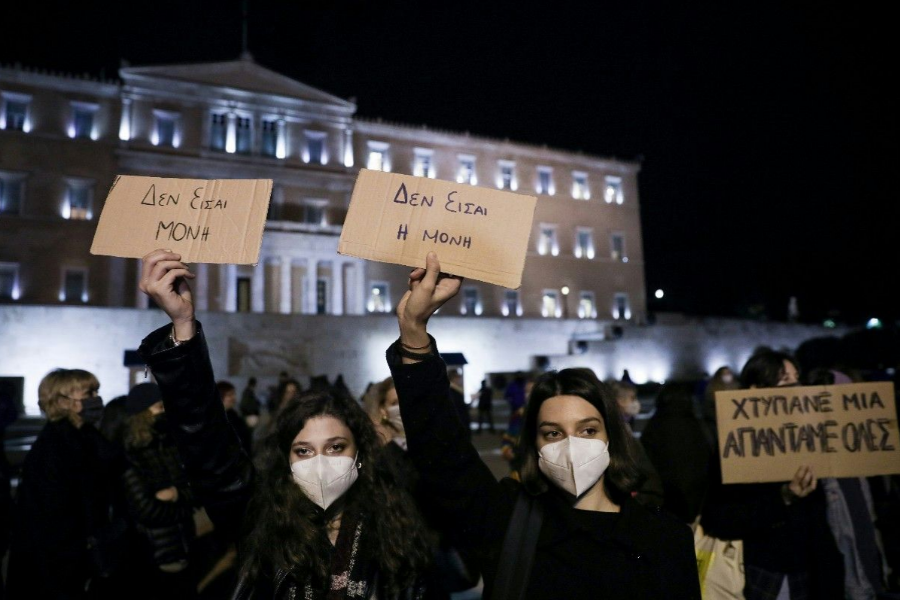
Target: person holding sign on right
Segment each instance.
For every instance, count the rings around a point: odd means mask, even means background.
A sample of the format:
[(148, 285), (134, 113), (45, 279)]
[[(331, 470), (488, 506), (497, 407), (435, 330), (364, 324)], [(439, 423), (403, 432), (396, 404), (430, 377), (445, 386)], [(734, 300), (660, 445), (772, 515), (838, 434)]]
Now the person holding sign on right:
[(428, 253), (425, 269), (416, 269), (410, 275), (409, 288), (397, 306), (400, 338), (387, 349), (387, 358), (398, 396), (409, 456), (420, 476), (420, 485), (435, 499), (432, 509), (441, 513), (447, 529), (454, 532), (459, 549), (474, 557), (484, 579), (484, 599), (515, 600), (522, 598), (700, 600), (700, 586), (690, 528), (664, 513), (645, 508), (632, 498), (639, 476), (624, 423), (619, 414), (612, 391), (588, 369), (567, 369), (542, 375), (535, 382), (526, 405), (517, 454), (521, 461), (520, 482), (507, 477), (498, 482), (479, 456), (447, 395), (449, 384), (447, 370), (426, 327), (430, 316), (460, 291), (460, 278), (441, 274), (437, 255)]
[[(743, 540), (746, 583), (744, 590), (746, 600), (841, 600), (845, 597), (842, 559), (829, 529), (824, 496), (811, 467), (800, 467), (790, 482), (739, 484), (723, 485), (719, 461), (715, 459), (707, 498), (701, 517), (701, 525), (708, 534), (724, 540)], [(743, 367), (740, 377), (743, 389), (795, 386), (799, 384), (798, 367), (791, 356), (766, 349), (754, 354)]]

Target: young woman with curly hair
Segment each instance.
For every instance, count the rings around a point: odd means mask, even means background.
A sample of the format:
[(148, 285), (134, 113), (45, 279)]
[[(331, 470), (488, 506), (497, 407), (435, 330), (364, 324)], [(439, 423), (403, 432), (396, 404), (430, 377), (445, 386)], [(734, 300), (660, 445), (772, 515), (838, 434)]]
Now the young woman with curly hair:
[(173, 323), (148, 335), (140, 349), (161, 387), (170, 425), (193, 488), (221, 535), (239, 537), (240, 579), (235, 598), (379, 598), (427, 598), (424, 579), (431, 548), (420, 517), (409, 495), (395, 483), (389, 470), (378, 468), (379, 441), (367, 415), (353, 398), (329, 390), (309, 393), (282, 408), (258, 449), (254, 467), (230, 428), (217, 392), (202, 327), (196, 322), (188, 280), (194, 277), (176, 254), (158, 249), (144, 257), (141, 287), (170, 317)]
[(459, 548), (476, 557), (484, 580), (484, 597), (492, 600), (525, 598), (699, 600), (700, 590), (691, 529), (664, 513), (641, 506), (632, 496), (640, 477), (612, 392), (589, 369), (567, 369), (542, 375), (533, 386), (527, 402), (518, 447), (520, 482), (507, 477), (498, 482), (477, 454), (447, 396), (447, 370), (426, 327), (429, 317), (460, 290), (460, 278), (442, 275), (436, 254), (428, 253), (425, 269), (416, 269), (410, 274), (409, 289), (397, 306), (401, 337), (387, 349), (387, 359), (396, 387), (410, 457), (420, 476), (420, 485), (433, 493), (435, 509), (442, 512), (446, 529), (454, 531)]

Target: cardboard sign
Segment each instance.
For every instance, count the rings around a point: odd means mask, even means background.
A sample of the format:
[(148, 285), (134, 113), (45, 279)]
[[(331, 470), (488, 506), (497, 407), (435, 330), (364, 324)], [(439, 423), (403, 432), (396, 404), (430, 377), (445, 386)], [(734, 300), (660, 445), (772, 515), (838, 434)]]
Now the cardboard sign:
[(338, 253), (366, 259), (414, 267), (424, 267), (427, 252), (435, 251), (445, 272), (514, 289), (520, 286), (536, 201), (536, 197), (439, 180), (363, 169), (359, 173), (339, 243)]
[(810, 465), (816, 477), (858, 477), (900, 473), (900, 443), (893, 385), (890, 381), (839, 385), (722, 391), (715, 393), (720, 457), (724, 483), (790, 481), (799, 467)]
[(110, 189), (101, 214), (91, 249), (91, 254), (139, 258), (158, 248), (169, 249), (182, 255), (182, 262), (250, 264), (257, 263), (273, 184), (272, 180), (207, 180), (128, 176), (118, 176)]

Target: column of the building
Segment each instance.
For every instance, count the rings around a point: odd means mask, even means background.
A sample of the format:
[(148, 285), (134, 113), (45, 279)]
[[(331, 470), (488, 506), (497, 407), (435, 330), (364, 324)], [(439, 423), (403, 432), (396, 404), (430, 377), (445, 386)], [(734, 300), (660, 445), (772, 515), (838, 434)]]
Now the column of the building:
[(236, 137), (237, 133), (236, 128), (236, 122), (237, 116), (233, 111), (227, 114), (226, 146), (226, 152), (231, 153), (236, 153)]
[(282, 159), (286, 158), (287, 154), (286, 124), (284, 119), (279, 119), (277, 122), (276, 156), (276, 158)]
[(338, 315), (344, 314), (343, 281), (343, 261), (334, 260), (332, 263), (332, 307), (331, 314)]
[(195, 305), (197, 309), (204, 311), (209, 310), (208, 264), (204, 263), (199, 263), (194, 266), (196, 277), (191, 284), (194, 290)]
[(228, 312), (236, 312), (237, 308), (236, 286), (237, 284), (237, 265), (229, 264), (227, 265), (220, 265), (220, 287), (224, 310)]
[(126, 261), (124, 258), (112, 257), (108, 257), (108, 275), (107, 298), (106, 300), (107, 306), (116, 307), (121, 307), (125, 306), (125, 299), (124, 299), (126, 284)]
[(129, 141), (131, 138), (131, 110), (132, 100), (129, 98), (122, 98), (122, 110), (119, 131), (119, 139), (123, 141)]
[(345, 167), (352, 167), (354, 164), (353, 141), (353, 131), (348, 128), (344, 130), (344, 144), (343, 161)]
[(265, 270), (264, 261), (260, 258), (259, 262), (255, 265), (251, 282), (251, 312), (261, 313), (265, 311), (265, 298), (264, 294), (265, 286)]
[(292, 273), (292, 261), (290, 256), (282, 256), (280, 267), (280, 287), (281, 291), (279, 312), (283, 314), (291, 314), (292, 291), (291, 287)]
[(135, 283), (136, 287), (136, 307), (143, 309), (149, 307), (149, 299), (147, 295), (140, 290), (140, 286), (143, 267), (143, 261), (140, 259), (136, 259), (136, 279)]

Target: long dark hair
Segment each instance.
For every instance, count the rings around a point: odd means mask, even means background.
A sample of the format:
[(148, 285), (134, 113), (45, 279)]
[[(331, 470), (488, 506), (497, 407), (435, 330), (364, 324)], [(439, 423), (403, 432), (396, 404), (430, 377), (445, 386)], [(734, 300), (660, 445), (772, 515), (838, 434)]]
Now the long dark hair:
[(604, 486), (608, 497), (619, 505), (636, 488), (640, 479), (632, 448), (633, 440), (626, 428), (619, 412), (614, 395), (608, 386), (600, 381), (589, 368), (570, 368), (564, 370), (547, 372), (538, 378), (534, 385), (527, 403), (522, 431), (518, 443), (517, 455), (521, 458), (520, 477), (526, 490), (533, 495), (544, 493), (552, 486), (538, 468), (537, 430), (538, 413), (543, 402), (552, 397), (563, 395), (572, 395), (582, 398), (597, 408), (604, 421), (608, 439), (610, 463), (605, 473)]
[(777, 387), (781, 378), (785, 373), (784, 361), (788, 361), (800, 372), (796, 360), (790, 355), (786, 353), (765, 349), (754, 354), (743, 367), (740, 376), (740, 381), (743, 388), (757, 387), (762, 388), (768, 388)]
[(358, 450), (359, 476), (342, 501), (344, 519), (349, 514), (364, 514), (364, 552), (379, 565), (381, 581), (390, 594), (396, 593), (412, 584), (429, 562), (430, 547), (422, 520), (406, 490), (399, 487), (388, 470), (379, 467), (376, 458), (380, 445), (370, 419), (355, 400), (333, 390), (307, 393), (282, 407), (269, 434), (262, 439), (256, 459), (257, 482), (248, 512), (248, 529), (242, 550), (244, 556), (242, 570), (252, 580), (262, 577), (272, 577), (279, 570), (289, 571), (301, 582), (309, 575), (318, 584), (328, 581), (330, 558), (324, 533), (326, 525), (324, 512), (307, 497), (293, 480), (290, 467), (289, 452), (293, 440), (309, 419), (327, 414), (343, 422), (352, 432)]

